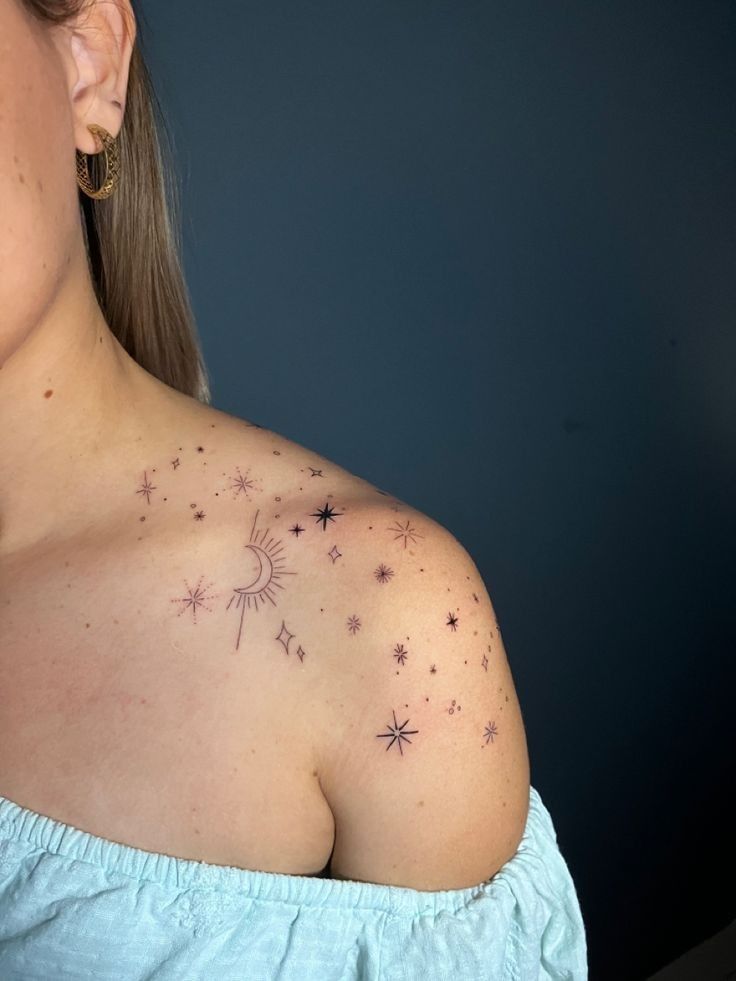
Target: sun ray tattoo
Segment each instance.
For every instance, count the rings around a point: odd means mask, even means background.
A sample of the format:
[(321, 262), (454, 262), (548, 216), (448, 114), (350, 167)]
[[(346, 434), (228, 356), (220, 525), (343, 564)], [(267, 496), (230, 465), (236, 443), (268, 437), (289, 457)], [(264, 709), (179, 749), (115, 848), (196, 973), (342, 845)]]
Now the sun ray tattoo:
[(147, 477), (147, 472), (144, 470), (144, 478), (141, 487), (135, 493), (145, 496), (148, 504), (150, 504), (150, 495), (153, 490), (157, 489), (155, 485), (151, 484)]
[(411, 523), (408, 519), (403, 527), (397, 520), (394, 527), (386, 529), (390, 531), (398, 532), (394, 539), (395, 540), (403, 537), (404, 541), (404, 548), (407, 548), (407, 540), (411, 538), (413, 544), (417, 538), (423, 538), (424, 536), (417, 533), (414, 529), (410, 527)]
[(388, 751), (396, 740), (398, 744), (400, 753), (403, 757), (403, 750), (401, 744), (402, 739), (411, 744), (411, 740), (406, 737), (410, 734), (416, 734), (419, 730), (405, 730), (404, 728), (408, 723), (408, 719), (400, 726), (398, 726), (395, 713), (392, 709), (394, 721), (393, 728), (389, 722), (386, 727), (390, 730), (388, 733), (375, 734), (377, 738), (391, 737), (391, 742), (389, 742), (386, 748)]
[(487, 746), (489, 739), (493, 742), (494, 736), (498, 734), (495, 724), (495, 722), (489, 722), (484, 732), (484, 736), (486, 737), (486, 741), (485, 745)]
[(327, 522), (328, 520), (335, 521), (335, 516), (339, 516), (345, 512), (336, 512), (332, 509), (327, 501), (324, 507), (316, 512), (310, 513), (310, 516), (316, 516), (318, 525), (320, 521), (323, 523), (323, 531), (326, 530)]
[(259, 534), (254, 531), (260, 511), (256, 511), (249, 542), (245, 547), (251, 550), (258, 563), (258, 571), (250, 585), (236, 588), (227, 606), (228, 610), (237, 596), (236, 608), (241, 607), (240, 625), (236, 645), (237, 650), (241, 639), (245, 608), (254, 605), (257, 612), (259, 599), (264, 605), (266, 598), (275, 606), (273, 587), (284, 588), (278, 581), (283, 575), (293, 575), (297, 573), (281, 568), (285, 558), (281, 555), (282, 550), (281, 541), (270, 538), (266, 544), (262, 544), (268, 533), (268, 529), (262, 532), (260, 542), (258, 540)]
[(194, 624), (197, 624), (197, 611), (201, 607), (210, 612), (213, 611), (211, 607), (207, 606), (207, 602), (221, 595), (217, 593), (213, 594), (207, 593), (212, 584), (203, 588), (202, 584), (203, 576), (200, 579), (196, 587), (190, 588), (185, 579), (185, 585), (188, 594), (183, 597), (171, 599), (170, 602), (182, 603), (182, 607), (178, 615), (180, 616), (188, 610), (192, 611)]
[(382, 564), (374, 571), (374, 575), (377, 580), (382, 583), (388, 582), (394, 574), (393, 570)]

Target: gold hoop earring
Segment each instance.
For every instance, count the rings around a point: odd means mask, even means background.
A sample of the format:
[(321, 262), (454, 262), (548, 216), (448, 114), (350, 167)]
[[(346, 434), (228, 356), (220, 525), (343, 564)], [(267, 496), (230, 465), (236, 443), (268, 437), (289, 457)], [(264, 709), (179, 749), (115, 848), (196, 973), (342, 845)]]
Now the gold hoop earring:
[(88, 124), (87, 129), (102, 142), (103, 149), (91, 156), (96, 156), (104, 151), (106, 168), (105, 179), (99, 189), (95, 189), (91, 182), (88, 170), (87, 154), (77, 149), (76, 154), (76, 160), (77, 182), (82, 191), (90, 197), (96, 199), (103, 199), (109, 197), (113, 192), (118, 183), (120, 174), (119, 147), (117, 139), (113, 137), (102, 127), (96, 124)]

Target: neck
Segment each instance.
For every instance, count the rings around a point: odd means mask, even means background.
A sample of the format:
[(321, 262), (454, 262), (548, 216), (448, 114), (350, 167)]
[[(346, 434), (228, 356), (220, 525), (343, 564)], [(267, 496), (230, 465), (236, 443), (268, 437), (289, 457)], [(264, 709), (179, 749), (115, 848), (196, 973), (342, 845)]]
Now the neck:
[(99, 307), (85, 269), (84, 275), (68, 276), (31, 330), (24, 330), (23, 339), (5, 360), (0, 356), (0, 555), (13, 554), (72, 534), (120, 499), (126, 474), (122, 467), (126, 452), (148, 435), (151, 413), (145, 414), (146, 403), (154, 389), (167, 389), (129, 357), (110, 330)]

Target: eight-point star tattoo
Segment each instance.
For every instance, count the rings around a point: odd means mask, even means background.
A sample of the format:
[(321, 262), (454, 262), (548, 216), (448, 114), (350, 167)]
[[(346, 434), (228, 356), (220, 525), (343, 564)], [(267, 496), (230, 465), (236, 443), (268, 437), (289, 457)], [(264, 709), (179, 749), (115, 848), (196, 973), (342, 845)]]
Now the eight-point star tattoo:
[(451, 626), (454, 632), (457, 629), (458, 619), (452, 612), (448, 612), (448, 620), (446, 621), (446, 625)]
[(200, 606), (211, 612), (211, 607), (207, 606), (207, 601), (215, 598), (218, 594), (209, 594), (207, 591), (209, 587), (202, 587), (202, 576), (194, 589), (190, 588), (186, 580), (184, 581), (189, 595), (183, 597), (172, 599), (171, 602), (177, 602), (182, 604), (182, 608), (179, 612), (179, 616), (187, 610), (191, 608), (194, 623), (197, 624), (197, 612)]
[(409, 743), (413, 742), (407, 738), (407, 734), (416, 734), (419, 730), (405, 730), (404, 728), (408, 723), (408, 719), (400, 726), (398, 726), (394, 709), (393, 712), (394, 723), (393, 728), (390, 723), (386, 726), (390, 731), (387, 733), (376, 734), (377, 738), (391, 737), (391, 742), (386, 746), (387, 752), (395, 741), (398, 743), (399, 749), (403, 757), (403, 750), (401, 744), (402, 739)]
[(408, 653), (402, 644), (398, 643), (394, 649), (394, 657), (396, 657), (398, 663), (403, 665), (408, 655)]
[(327, 502), (324, 507), (316, 512), (312, 512), (309, 516), (314, 516), (318, 519), (316, 523), (323, 522), (323, 531), (326, 530), (327, 522), (328, 520), (335, 521), (334, 515), (340, 516), (343, 512), (335, 512)]
[(354, 635), (361, 627), (361, 623), (359, 618), (356, 614), (349, 617), (347, 622), (348, 626), (348, 630)]
[(253, 480), (243, 476), (240, 471), (240, 468), (236, 466), (237, 477), (231, 477), (231, 488), (234, 492), (234, 497), (238, 498), (242, 492), (248, 500), (248, 491), (256, 488)]
[(374, 573), (375, 578), (382, 583), (388, 582), (394, 574), (393, 570), (392, 570), (383, 564), (382, 563)]
[(397, 520), (394, 527), (389, 528), (390, 531), (398, 532), (394, 540), (404, 537), (404, 548), (407, 548), (407, 540), (411, 537), (413, 544), (416, 538), (423, 538), (424, 536), (418, 534), (415, 530), (410, 527), (410, 522), (408, 519), (403, 527)]
[(150, 503), (150, 495), (152, 491), (156, 489), (156, 486), (151, 484), (147, 477), (147, 472), (144, 471), (144, 479), (140, 488), (135, 492), (145, 496), (149, 505)]
[(489, 722), (484, 732), (484, 736), (486, 736), (486, 746), (489, 740), (493, 741), (494, 736), (498, 734), (495, 724), (495, 722)]

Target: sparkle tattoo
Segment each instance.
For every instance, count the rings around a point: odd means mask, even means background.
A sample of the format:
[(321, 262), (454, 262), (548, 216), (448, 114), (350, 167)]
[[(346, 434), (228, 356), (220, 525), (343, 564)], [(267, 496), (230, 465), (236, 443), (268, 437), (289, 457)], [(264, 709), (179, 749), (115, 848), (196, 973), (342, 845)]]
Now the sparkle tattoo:
[(271, 538), (264, 542), (269, 530), (258, 533), (254, 532), (259, 512), (257, 511), (254, 520), (249, 544), (244, 547), (250, 550), (255, 558), (258, 566), (255, 577), (249, 585), (236, 588), (227, 606), (228, 610), (235, 599), (237, 608), (242, 609), (236, 646), (238, 650), (242, 633), (244, 615), (246, 606), (254, 605), (257, 611), (259, 599), (263, 604), (267, 600), (276, 606), (274, 588), (283, 589), (283, 585), (279, 581), (282, 576), (297, 574), (294, 572), (283, 569), (284, 558), (282, 554), (283, 548), (280, 540), (276, 541)]
[(376, 738), (389, 738), (391, 739), (386, 748), (387, 752), (396, 741), (398, 745), (400, 753), (403, 757), (402, 740), (411, 744), (412, 740), (408, 739), (408, 735), (412, 734), (416, 734), (419, 730), (405, 730), (405, 727), (408, 723), (408, 718), (400, 727), (397, 723), (395, 712), (393, 709), (393, 713), (394, 725), (387, 724), (388, 733), (377, 734)]

